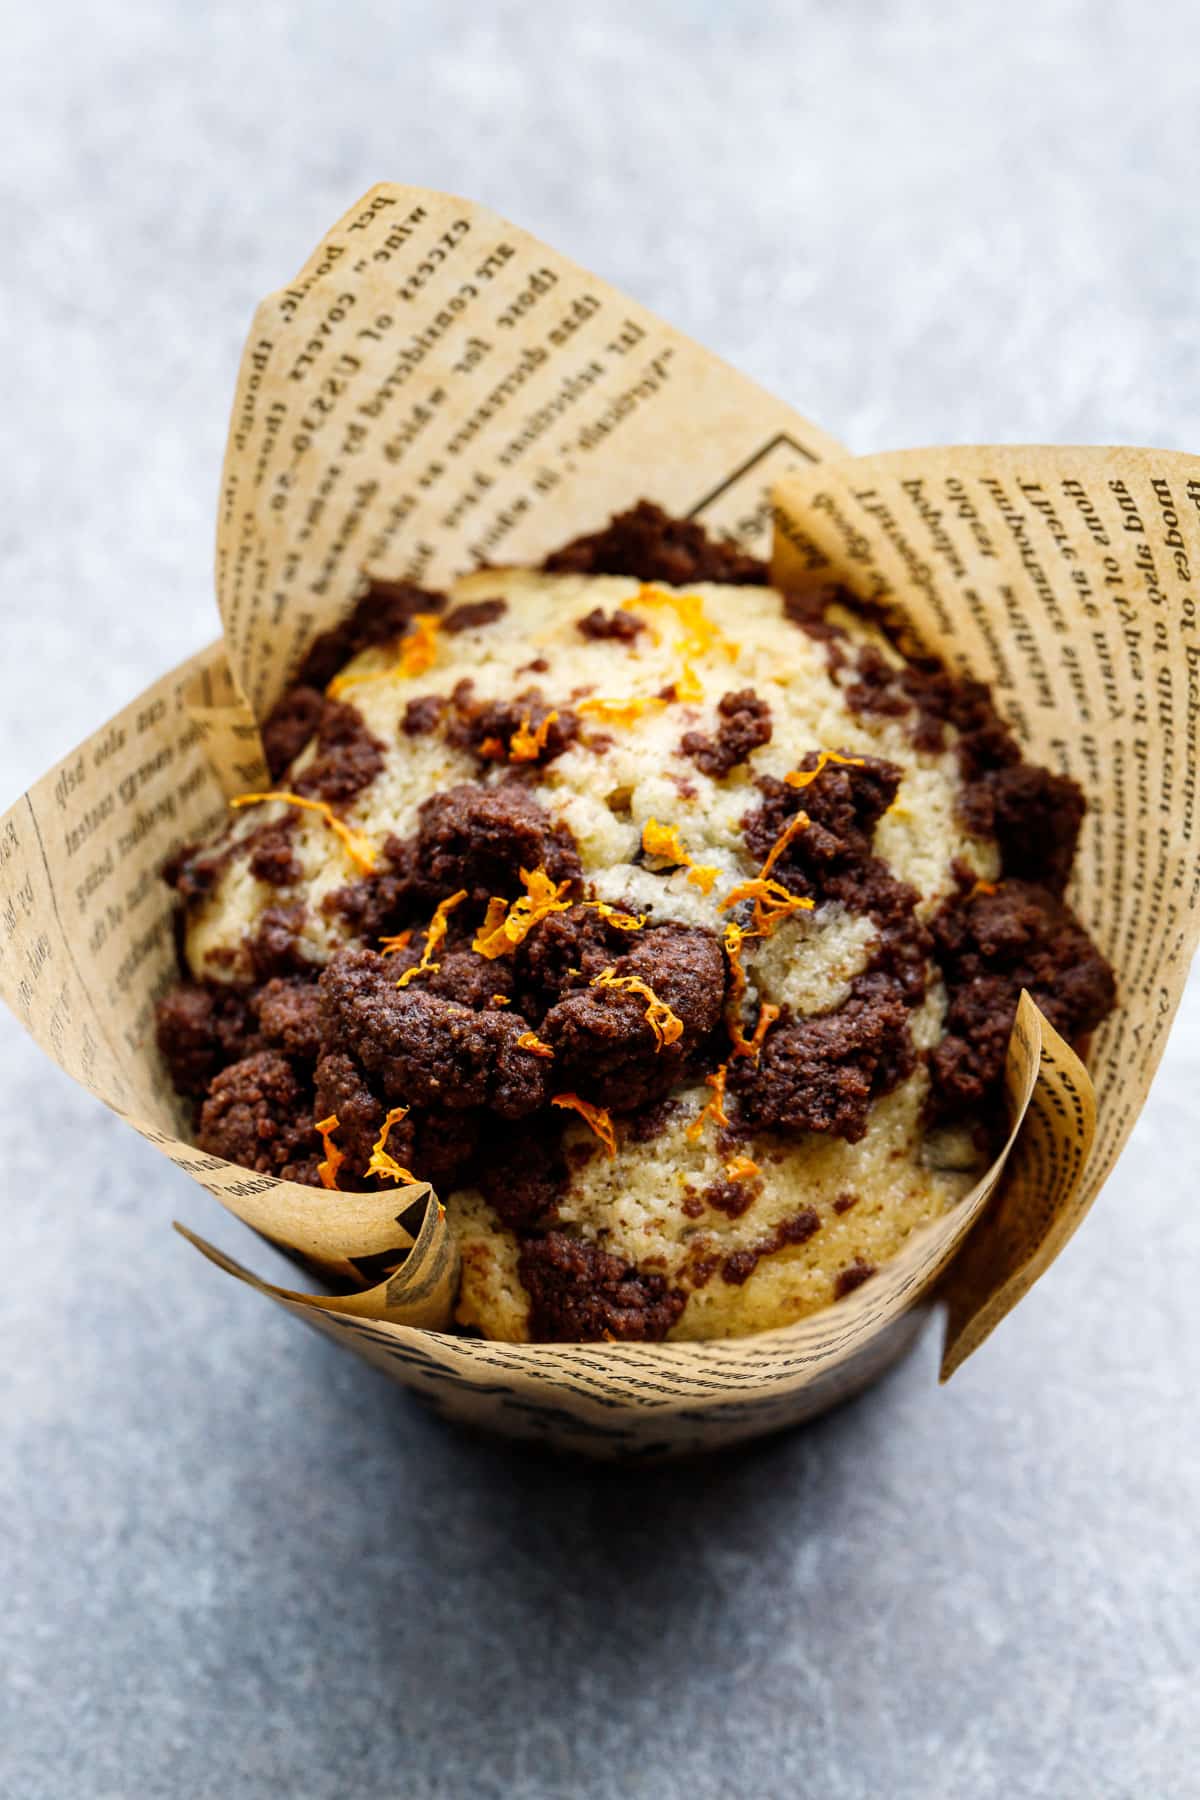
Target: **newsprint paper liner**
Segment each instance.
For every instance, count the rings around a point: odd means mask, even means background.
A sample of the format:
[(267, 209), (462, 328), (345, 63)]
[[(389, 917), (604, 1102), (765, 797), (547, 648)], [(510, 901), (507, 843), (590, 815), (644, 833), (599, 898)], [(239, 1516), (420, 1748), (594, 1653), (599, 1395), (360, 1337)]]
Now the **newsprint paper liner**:
[[(252, 1227), (323, 1278), (328, 1297), (274, 1288), (185, 1232), (214, 1263), (371, 1362), (454, 1418), (598, 1455), (651, 1456), (729, 1444), (810, 1417), (874, 1379), (912, 1340), (935, 1300), (947, 1305), (944, 1374), (961, 1364), (1051, 1262), (1094, 1197), (1138, 1115), (1165, 1042), (1197, 936), (1196, 744), (1200, 705), (1200, 459), (1140, 450), (942, 449), (851, 460), (821, 431), (628, 299), (505, 221), (456, 197), (384, 184), (335, 225), (293, 282), (257, 309), (241, 364), (220, 493), (216, 578), (224, 639), (162, 679), (43, 778), (0, 820), (0, 992), (51, 1057)], [(262, 785), (258, 727), (314, 636), (348, 611), (363, 571), (435, 585), (479, 563), (527, 563), (644, 495), (768, 554), (783, 581), (839, 578), (950, 663), (984, 679), (1031, 756), (1077, 777), (1090, 804), (1071, 900), (1118, 970), (1120, 1007), (1090, 1045), (1091, 1077), (1026, 996), (1017, 1015), (1006, 1068), (1012, 1130), (1002, 1155), (973, 1191), (851, 1296), (789, 1328), (712, 1344), (508, 1345), (451, 1335), (458, 1255), (429, 1187), (335, 1196), (253, 1174), (197, 1150), (153, 1045), (153, 1003), (176, 976), (172, 897), (158, 874), (171, 850), (220, 826), (231, 795)]]

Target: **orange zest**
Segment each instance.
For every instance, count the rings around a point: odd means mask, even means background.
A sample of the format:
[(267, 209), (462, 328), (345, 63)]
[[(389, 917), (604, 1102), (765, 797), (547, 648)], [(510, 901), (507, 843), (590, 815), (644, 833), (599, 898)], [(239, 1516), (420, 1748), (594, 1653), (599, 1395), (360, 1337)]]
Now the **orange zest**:
[(661, 1001), (648, 984), (636, 976), (617, 976), (613, 968), (609, 966), (589, 984), (594, 988), (609, 988), (640, 996), (649, 1001), (644, 1017), (656, 1039), (656, 1053), (679, 1039), (683, 1031), (683, 1023), (665, 1002)]
[(686, 1129), (687, 1139), (694, 1141), (702, 1135), (706, 1121), (711, 1118), (717, 1126), (726, 1127), (729, 1122), (724, 1109), (727, 1064), (721, 1064), (715, 1071), (705, 1077), (705, 1082), (712, 1090), (712, 1096), (705, 1106)]
[(399, 674), (409, 677), (423, 673), (431, 667), (436, 658), (440, 621), (437, 615), (432, 613), (418, 612), (412, 617), (410, 633), (401, 641), (399, 657)]
[(728, 922), (724, 932), (724, 948), (730, 964), (731, 986), (725, 1009), (726, 1026), (733, 1044), (735, 1055), (749, 1054), (751, 1040), (747, 1040), (741, 1022), (741, 1007), (747, 987), (747, 979), (742, 960), (742, 949), (746, 939), (755, 934), (747, 932), (733, 922)]
[(330, 804), (288, 791), (267, 791), (243, 794), (232, 798), (229, 803), (232, 809), (270, 801), (283, 803), (316, 813), (340, 840), (351, 859), (363, 873), (371, 873), (375, 866), (373, 851), (367, 839), (335, 815)]
[(692, 863), (687, 878), (689, 883), (696, 886), (706, 895), (710, 893), (717, 879), (722, 872), (719, 866), (711, 865), (699, 865)]
[(647, 711), (660, 709), (667, 703), (658, 697), (631, 697), (623, 700), (597, 697), (582, 700), (574, 708), (581, 717), (594, 719), (599, 722), (627, 728)]
[(650, 817), (642, 828), (642, 848), (649, 855), (678, 864), (689, 864), (691, 859), (682, 842), (677, 827), (660, 825), (656, 819)]
[(834, 765), (861, 767), (865, 766), (864, 759), (844, 756), (838, 753), (822, 751), (818, 753), (816, 766), (810, 771), (792, 771), (784, 777), (786, 784), (797, 789), (804, 789), (815, 780), (827, 766)]
[(753, 935), (769, 937), (783, 920), (797, 910), (811, 910), (814, 904), (813, 900), (794, 895), (779, 882), (760, 877), (742, 882), (726, 894), (719, 904), (719, 910), (726, 910), (746, 900), (754, 900)]
[(567, 910), (572, 902), (561, 898), (570, 886), (569, 879), (555, 885), (543, 868), (532, 872), (521, 869), (520, 877), (527, 891), (509, 906), (501, 897), (493, 897), (489, 900), (487, 914), (473, 941), (473, 950), (490, 960), (506, 954), (522, 941), (534, 924), (550, 913)]
[[(864, 768), (864, 759), (844, 756), (836, 752), (822, 751), (817, 754), (816, 766), (810, 771), (791, 771), (785, 777), (786, 784), (797, 790), (804, 790), (830, 765)], [(799, 810), (776, 841), (759, 871), (759, 879), (765, 879), (794, 838), (807, 828), (811, 821), (805, 812)]]
[(727, 1010), (735, 1018), (746, 990), (747, 980), (742, 960), (742, 949), (747, 936), (751, 935), (732, 921), (725, 925), (723, 937), (724, 948), (730, 964), (731, 988)]
[(802, 810), (797, 812), (776, 841), (760, 869), (758, 879), (765, 880), (787, 847), (810, 823), (809, 816)]
[(504, 1007), (511, 1004), (511, 999), (507, 996), (497, 993), (491, 996), (492, 1003), (497, 1006)]
[(398, 953), (408, 946), (414, 934), (414, 928), (410, 927), (397, 934), (381, 936), (379, 940), (380, 948), (380, 953), (386, 956)]
[(414, 1183), (419, 1179), (397, 1162), (386, 1150), (387, 1139), (392, 1126), (404, 1118), (410, 1110), (403, 1105), (388, 1110), (379, 1134), (374, 1144), (365, 1173), (409, 1184)]
[(336, 1113), (320, 1121), (315, 1122), (314, 1128), (320, 1135), (325, 1156), (318, 1166), (317, 1170), (324, 1188), (338, 1190), (337, 1173), (346, 1159), (344, 1152), (333, 1143), (332, 1135), (339, 1127), (339, 1120)]
[(730, 1035), (734, 1040), (734, 1055), (750, 1055), (757, 1059), (767, 1032), (780, 1016), (780, 1007), (770, 1003), (762, 1003), (752, 1038), (746, 1039), (739, 1021), (734, 1017), (729, 1022)]
[(690, 663), (684, 661), (681, 674), (672, 685), (674, 699), (676, 703), (699, 703), (705, 698), (703, 686)]
[(998, 884), (980, 878), (976, 880), (967, 897), (968, 903), (981, 895), (994, 895), (998, 890)]
[(666, 608), (674, 613), (685, 634), (676, 644), (679, 654), (686, 659), (707, 654), (718, 649), (732, 661), (737, 657), (740, 645), (725, 638), (705, 613), (702, 598), (698, 594), (670, 591), (651, 584), (643, 584), (638, 594), (622, 603), (623, 610)]
[(758, 933), (747, 931), (732, 921), (726, 924), (724, 934), (724, 949), (730, 965), (731, 984), (725, 1010), (726, 1026), (733, 1044), (733, 1053), (740, 1056), (749, 1055), (757, 1057), (767, 1032), (780, 1015), (780, 1008), (770, 1003), (762, 1003), (752, 1038), (746, 1038), (741, 1021), (741, 1008), (747, 986), (747, 979), (742, 959), (742, 952), (745, 941)]
[(553, 1048), (538, 1037), (534, 1031), (528, 1030), (519, 1035), (516, 1041), (517, 1047), (521, 1048), (534, 1055), (547, 1059), (552, 1059), (554, 1055)]
[(643, 827), (642, 846), (646, 853), (689, 868), (696, 866), (690, 853), (683, 844), (677, 827), (660, 825), (656, 819), (650, 818)]
[(644, 823), (642, 834), (642, 848), (648, 855), (686, 867), (689, 871), (687, 879), (704, 893), (709, 893), (721, 871), (719, 867), (711, 865), (696, 865), (683, 844), (677, 827), (661, 825), (654, 817)]
[(605, 1109), (597, 1107), (581, 1099), (578, 1095), (568, 1092), (552, 1098), (551, 1105), (577, 1111), (603, 1145), (609, 1158), (614, 1158), (616, 1154), (615, 1132), (609, 1112)]
[(467, 897), (467, 890), (460, 891), (439, 903), (428, 927), (420, 961), (401, 975), (396, 985), (402, 989), (420, 974), (436, 972), (440, 967), (440, 962), (434, 960), (434, 954), (446, 937), (448, 926), (448, 914)]
[(535, 762), (546, 746), (550, 729), (560, 716), (556, 708), (548, 712), (536, 728), (531, 729), (529, 713), (524, 715), (517, 730), (511, 737), (508, 750), (509, 760), (513, 762)]
[(485, 917), (473, 941), (472, 947), (476, 952), (492, 958), (505, 953), (510, 940), (505, 939), (498, 947), (489, 949), (487, 945), (502, 931), (509, 912), (509, 905), (502, 897), (494, 896), (489, 900)]
[(395, 666), (356, 674), (339, 674), (330, 681), (326, 689), (328, 696), (335, 699), (350, 688), (383, 680), (414, 676), (426, 671), (435, 661), (440, 620), (435, 613), (417, 613), (412, 618), (410, 631), (401, 641), (398, 660)]
[(503, 761), (507, 754), (502, 739), (496, 736), (488, 736), (479, 744), (477, 754), (482, 758), (495, 761)]
[(627, 931), (641, 930), (645, 925), (648, 915), (632, 915), (614, 907), (603, 901), (594, 900), (582, 903), (586, 906), (597, 911), (603, 919), (617, 929)]
[(751, 1179), (759, 1174), (759, 1166), (749, 1157), (739, 1155), (731, 1160), (725, 1167), (725, 1173), (728, 1179), (736, 1181)]

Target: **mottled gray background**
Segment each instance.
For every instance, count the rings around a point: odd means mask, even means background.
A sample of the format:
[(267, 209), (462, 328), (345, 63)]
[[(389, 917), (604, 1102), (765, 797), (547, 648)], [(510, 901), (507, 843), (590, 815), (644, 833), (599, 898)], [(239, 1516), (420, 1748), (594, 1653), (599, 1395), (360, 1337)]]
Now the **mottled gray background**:
[[(933, 1338), (877, 1391), (807, 1432), (705, 1465), (632, 1475), (558, 1464), (456, 1436), (369, 1372), (221, 1278), (168, 1230), (175, 1215), (243, 1254), (248, 1234), (54, 1069), (1, 1018), (5, 1275), (0, 1291), (0, 1788), (7, 1800), (259, 1797), (770, 1797), (1073, 1800), (1200, 1794), (1197, 1387), (1200, 1382), (1199, 990), (1194, 986), (1134, 1140), (1081, 1236), (1029, 1300), (946, 1391), (936, 1390)], [(279, 4), (44, 1), (8, 10), (0, 59), (0, 251), (4, 264), (0, 693), (4, 800), (216, 629), (209, 573), (217, 476), (239, 347), (256, 298), (294, 272), (322, 231), (372, 180), (393, 176), (489, 201), (694, 333), (861, 451), (937, 441), (1112, 441), (1197, 448), (1200, 73), (1191, 5), (694, 4)]]

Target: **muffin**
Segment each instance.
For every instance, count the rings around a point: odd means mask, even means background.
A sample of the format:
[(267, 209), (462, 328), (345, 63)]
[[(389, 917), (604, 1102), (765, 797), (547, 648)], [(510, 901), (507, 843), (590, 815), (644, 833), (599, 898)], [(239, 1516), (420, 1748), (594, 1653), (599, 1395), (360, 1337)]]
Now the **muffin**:
[(166, 873), (179, 894), (182, 982), (159, 1001), (157, 1041), (178, 1091), (195, 1105), (199, 1146), (254, 1171), (335, 1191), (430, 1181), (462, 1249), (461, 1327), (506, 1341), (703, 1339), (784, 1326), (847, 1295), (974, 1184), (1002, 1138), (1005, 1048), (1021, 989), (1078, 1045), (1114, 1005), (1113, 974), (1063, 900), (1085, 806), (1074, 781), (1026, 763), (985, 689), (894, 640), (842, 589), (774, 590), (763, 564), (644, 503), (530, 569), (479, 569), (441, 595), (400, 582), (369, 582), (343, 625), (317, 640), (263, 730), (272, 788), (237, 799), (220, 838), (178, 851)]

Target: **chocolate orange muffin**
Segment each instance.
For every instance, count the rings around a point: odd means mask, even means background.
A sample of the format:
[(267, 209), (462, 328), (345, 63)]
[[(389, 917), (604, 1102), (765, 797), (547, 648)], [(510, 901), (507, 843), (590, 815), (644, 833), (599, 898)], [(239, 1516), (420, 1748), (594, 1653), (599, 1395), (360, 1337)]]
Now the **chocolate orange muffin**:
[(900, 650), (839, 588), (777, 592), (761, 563), (644, 503), (530, 570), (484, 569), (437, 593), (375, 581), (342, 626), (318, 640), (264, 729), (272, 789), (236, 802), (224, 835), (173, 858), (185, 980), (159, 1003), (158, 1042), (178, 1090), (195, 1102), (199, 1145), (253, 1170), (335, 1190), (431, 1181), (463, 1250), (460, 1324), (505, 1341), (712, 1338), (782, 1326), (849, 1293), (973, 1184), (1001, 1133), (1004, 1051), (1022, 987), (1068, 1039), (1079, 1041), (1113, 1006), (1113, 974), (1063, 900), (1084, 808), (1073, 781), (1025, 762), (984, 688)]

